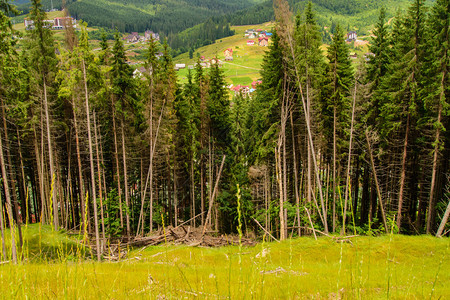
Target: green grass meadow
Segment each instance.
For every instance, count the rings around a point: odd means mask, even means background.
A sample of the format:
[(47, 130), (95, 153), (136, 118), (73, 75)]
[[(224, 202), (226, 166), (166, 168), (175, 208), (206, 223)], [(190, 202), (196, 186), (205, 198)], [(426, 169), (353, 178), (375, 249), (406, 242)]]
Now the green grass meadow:
[[(17, 265), (7, 263), (0, 265), (0, 299), (189, 299), (193, 298), (208, 299), (421, 299), (448, 299), (450, 295), (450, 268), (448, 262), (450, 255), (450, 239), (421, 236), (388, 235), (377, 237), (351, 237), (351, 243), (339, 243), (328, 237), (321, 237), (317, 241), (312, 237), (295, 238), (279, 243), (262, 241), (254, 247), (241, 247), (206, 248), (166, 245), (137, 249), (130, 249), (126, 258), (118, 262), (95, 262), (88, 252), (86, 257), (79, 244), (63, 233), (54, 232), (47, 226), (32, 225), (27, 228), (24, 256), (25, 261)], [(48, 254), (41, 257), (43, 251)]]

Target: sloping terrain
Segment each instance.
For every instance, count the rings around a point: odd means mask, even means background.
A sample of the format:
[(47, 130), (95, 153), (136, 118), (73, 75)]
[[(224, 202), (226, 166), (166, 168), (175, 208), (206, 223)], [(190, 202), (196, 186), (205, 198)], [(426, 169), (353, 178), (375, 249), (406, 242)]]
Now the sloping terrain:
[[(202, 22), (208, 18), (214, 16), (218, 16), (235, 12), (250, 7), (260, 0), (66, 0), (66, 5), (72, 16), (85, 21), (91, 26), (99, 26), (113, 28), (115, 27), (121, 31), (137, 31), (141, 32), (147, 29), (166, 34), (178, 32), (191, 27)], [(61, 0), (43, 0), (44, 9), (61, 8)], [(29, 11), (30, 2), (21, 4), (18, 6), (25, 14)]]

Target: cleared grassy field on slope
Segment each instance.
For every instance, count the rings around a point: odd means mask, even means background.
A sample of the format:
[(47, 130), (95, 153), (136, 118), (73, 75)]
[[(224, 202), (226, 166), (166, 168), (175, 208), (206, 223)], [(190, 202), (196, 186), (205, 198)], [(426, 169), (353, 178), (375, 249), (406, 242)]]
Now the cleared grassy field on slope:
[[(197, 49), (194, 54), (194, 58), (190, 60), (187, 53), (178, 56), (174, 59), (175, 63), (183, 63), (187, 65), (194, 65), (197, 61), (197, 57), (204, 56), (207, 60), (216, 57), (223, 61), (223, 70), (228, 84), (234, 84), (249, 85), (260, 77), (261, 64), (263, 59), (264, 54), (269, 48), (258, 46), (258, 38), (250, 39), (255, 41), (255, 45), (251, 46), (247, 45), (248, 38), (244, 36), (245, 30), (250, 29), (260, 29), (270, 31), (274, 25), (273, 23), (265, 23), (265, 24), (241, 26), (233, 26), (232, 28), (237, 33), (233, 36), (218, 40), (215, 44), (210, 45)], [(183, 83), (186, 82), (187, 68), (177, 72), (179, 82)], [(233, 50), (233, 61), (225, 62), (224, 51), (230, 48)]]
[[(323, 299), (387, 299), (445, 299), (450, 297), (450, 268), (448, 262), (450, 254), (450, 240), (446, 238), (439, 239), (429, 236), (411, 236), (387, 235), (379, 237), (361, 237), (351, 238), (351, 243), (339, 243), (328, 237), (318, 238), (304, 237), (277, 243), (261, 243), (252, 248), (226, 247), (217, 249), (167, 245), (129, 251), (127, 259), (114, 263), (99, 263), (88, 260), (80, 260), (71, 256), (60, 256), (54, 263), (25, 263), (18, 265), (4, 264), (0, 266), (0, 298), (18, 298), (121, 299), (126, 298), (141, 299), (220, 298), (241, 299), (286, 299), (290, 298)], [(56, 238), (48, 227), (45, 233), (41, 233), (41, 242)], [(60, 233), (56, 240), (66, 241), (66, 237)], [(36, 225), (29, 230), (37, 233)]]

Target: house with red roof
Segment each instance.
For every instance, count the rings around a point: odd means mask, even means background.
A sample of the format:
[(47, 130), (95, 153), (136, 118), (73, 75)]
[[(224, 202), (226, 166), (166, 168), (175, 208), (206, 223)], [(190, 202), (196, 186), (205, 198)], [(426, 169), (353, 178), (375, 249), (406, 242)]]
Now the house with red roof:
[(266, 37), (260, 37), (258, 40), (258, 45), (261, 46), (268, 46), (268, 38)]
[(231, 48), (229, 48), (224, 51), (225, 61), (233, 61), (233, 49)]

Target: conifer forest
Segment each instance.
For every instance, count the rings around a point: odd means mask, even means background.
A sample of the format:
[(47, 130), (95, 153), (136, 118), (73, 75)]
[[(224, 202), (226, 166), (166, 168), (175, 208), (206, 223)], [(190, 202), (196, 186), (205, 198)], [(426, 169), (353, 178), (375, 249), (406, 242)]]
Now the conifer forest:
[[(78, 31), (66, 27), (64, 44), (57, 44), (50, 29), (45, 24), (46, 16), (40, 0), (32, 0), (28, 17), (34, 22), (34, 28), (19, 36), (12, 28), (10, 16), (17, 12), (10, 0), (0, 0), (0, 144), (1, 190), (0, 221), (4, 258), (6, 231), (10, 229), (13, 248), (22, 246), (22, 225), (34, 223), (49, 224), (56, 230), (87, 231), (94, 244), (95, 259), (100, 259), (107, 240), (143, 237), (161, 228), (185, 223), (219, 235), (242, 232), (283, 240), (290, 237), (316, 234), (377, 235), (392, 231), (408, 235), (426, 234), (440, 236), (449, 235), (450, 192), (450, 0), (413, 0), (408, 8), (389, 20), (383, 7), (371, 33), (370, 54), (355, 62), (351, 60), (344, 27), (338, 24), (329, 44), (324, 47), (313, 4), (309, 3), (304, 10), (292, 13), (287, 0), (274, 0), (275, 21), (272, 38), (261, 67), (261, 83), (253, 96), (231, 95), (226, 87), (223, 71), (217, 62), (204, 69), (199, 62), (189, 73), (185, 84), (178, 82), (168, 42), (151, 40), (147, 43), (145, 69), (142, 76), (133, 76), (134, 68), (127, 63), (122, 35), (117, 31), (112, 45), (103, 35), (100, 50), (94, 51), (89, 43), (85, 22)], [(11, 260), (18, 260), (14, 248)]]

